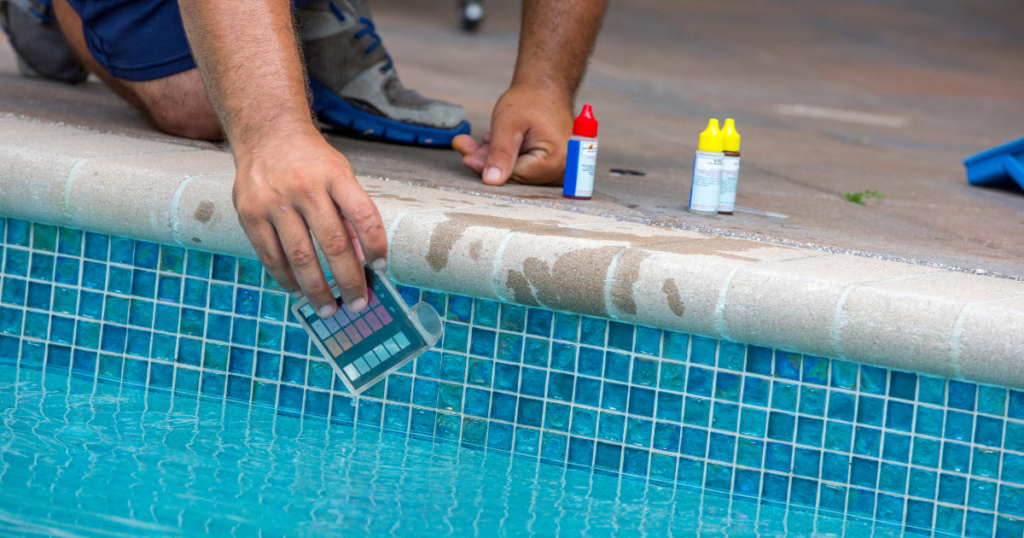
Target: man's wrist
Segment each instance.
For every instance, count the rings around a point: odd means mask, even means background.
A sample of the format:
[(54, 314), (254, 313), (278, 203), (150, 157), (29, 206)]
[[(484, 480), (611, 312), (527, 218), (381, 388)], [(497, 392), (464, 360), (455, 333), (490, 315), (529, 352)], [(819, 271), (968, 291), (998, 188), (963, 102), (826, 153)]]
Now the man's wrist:
[(278, 123), (249, 129), (246, 133), (229, 134), (229, 139), (236, 162), (249, 160), (254, 156), (261, 153), (281, 148), (294, 147), (295, 144), (306, 144), (320, 142), (324, 142), (324, 137), (311, 121), (305, 122), (292, 122), (284, 124)]
[(539, 94), (548, 101), (561, 106), (571, 113), (573, 106), (575, 94), (575, 88), (569, 88), (565, 83), (539, 78), (516, 76), (510, 86), (509, 92), (527, 92)]

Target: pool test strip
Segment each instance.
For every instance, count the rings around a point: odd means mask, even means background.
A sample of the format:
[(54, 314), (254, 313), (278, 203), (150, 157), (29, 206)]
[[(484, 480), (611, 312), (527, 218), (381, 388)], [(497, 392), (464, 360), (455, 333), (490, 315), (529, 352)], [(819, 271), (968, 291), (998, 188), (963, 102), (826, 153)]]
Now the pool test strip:
[(339, 307), (333, 316), (325, 319), (316, 314), (306, 297), (292, 305), (293, 313), (322, 354), (328, 359), (337, 374), (352, 394), (358, 394), (434, 345), (441, 335), (441, 321), (434, 308), (422, 302), (408, 309), (384, 273), (367, 271), (367, 290), (368, 306), (360, 312), (354, 312), (341, 300), (339, 291), (332, 280), (330, 286)]

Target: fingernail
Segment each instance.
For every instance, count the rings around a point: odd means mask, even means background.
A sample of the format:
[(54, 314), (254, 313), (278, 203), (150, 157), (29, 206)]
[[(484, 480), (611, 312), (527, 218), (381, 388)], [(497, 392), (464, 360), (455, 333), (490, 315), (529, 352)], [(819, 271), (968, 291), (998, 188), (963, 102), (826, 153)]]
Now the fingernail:
[(303, 292), (301, 291), (290, 292), (290, 296), (294, 298), (300, 298), (304, 296)]
[(501, 177), (501, 171), (496, 167), (491, 166), (484, 173), (482, 177), (483, 181), (499, 181)]
[(320, 308), (319, 313), (322, 318), (326, 318), (332, 316), (336, 310), (336, 305), (326, 304)]
[(383, 258), (378, 258), (371, 263), (371, 267), (376, 270), (380, 270), (384, 269), (387, 265), (387, 261)]
[(350, 305), (350, 309), (354, 312), (358, 313), (365, 309), (367, 305), (367, 301), (362, 298), (354, 299)]

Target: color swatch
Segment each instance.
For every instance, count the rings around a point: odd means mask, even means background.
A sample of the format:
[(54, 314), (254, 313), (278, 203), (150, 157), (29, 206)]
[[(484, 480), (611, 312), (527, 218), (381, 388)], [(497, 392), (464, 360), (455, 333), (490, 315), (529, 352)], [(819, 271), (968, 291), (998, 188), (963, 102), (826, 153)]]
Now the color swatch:
[(425, 344), (407, 318), (397, 302), (379, 280), (375, 279), (374, 286), (368, 290), (369, 305), (361, 312), (355, 312), (342, 302), (337, 288), (331, 288), (340, 306), (334, 316), (324, 319), (319, 317), (307, 302), (297, 309), (301, 318), (310, 329), (311, 337), (320, 344), (320, 348), (335, 365), (340, 374), (351, 387), (356, 390), (400, 366), (404, 359), (413, 357)]

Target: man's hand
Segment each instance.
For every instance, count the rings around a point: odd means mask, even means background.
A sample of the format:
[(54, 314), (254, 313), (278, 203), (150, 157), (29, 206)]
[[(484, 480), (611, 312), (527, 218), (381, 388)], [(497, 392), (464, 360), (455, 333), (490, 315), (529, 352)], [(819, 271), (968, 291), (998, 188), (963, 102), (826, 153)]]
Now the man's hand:
[(499, 99), (492, 114), (492, 132), (484, 134), (481, 144), (464, 134), (453, 139), (453, 147), (463, 154), (463, 163), (483, 178), (484, 184), (501, 185), (511, 179), (525, 184), (542, 185), (561, 184), (563, 180), (567, 143), (572, 130), (573, 102), (601, 23), (607, 0), (523, 0), (521, 34), (515, 72), (511, 86)]
[(243, 227), (264, 266), (281, 287), (297, 296), (304, 292), (321, 317), (333, 315), (337, 309), (312, 242), (314, 238), (324, 254), (344, 300), (352, 310), (360, 311), (367, 305), (366, 281), (360, 260), (365, 256), (378, 269), (386, 265), (387, 243), (381, 219), (371, 199), (356, 181), (348, 161), (325, 141), (312, 122), (301, 61), (293, 25), (291, 1), (285, 0), (179, 0), (184, 26), (205, 86), (231, 145), (236, 168), (233, 198)]
[(386, 267), (387, 243), (386, 234), (374, 203), (357, 182), (347, 159), (332, 147), (317, 132), (310, 135), (293, 135), (265, 146), (263, 150), (255, 153), (243, 152), (238, 155), (238, 166), (233, 195), (240, 221), (265, 268), (281, 287), (297, 296), (305, 293), (314, 309), (323, 317), (334, 315), (336, 305), (313, 245), (311, 234), (323, 252), (345, 303), (354, 311), (360, 311), (368, 304), (362, 262), (365, 258), (375, 270)]
[(458, 135), (453, 142), (453, 147), (463, 154), (463, 163), (481, 177), (484, 183), (490, 185), (502, 185), (510, 179), (521, 183), (535, 185), (559, 185), (563, 182), (567, 144), (573, 125), (571, 108), (560, 100), (553, 100), (551, 94), (537, 88), (512, 86), (498, 101), (494, 109), (491, 123), (492, 131), (483, 135), (482, 144), (467, 135)]

